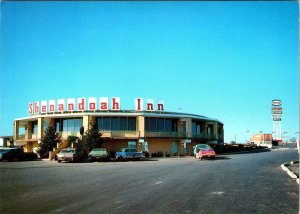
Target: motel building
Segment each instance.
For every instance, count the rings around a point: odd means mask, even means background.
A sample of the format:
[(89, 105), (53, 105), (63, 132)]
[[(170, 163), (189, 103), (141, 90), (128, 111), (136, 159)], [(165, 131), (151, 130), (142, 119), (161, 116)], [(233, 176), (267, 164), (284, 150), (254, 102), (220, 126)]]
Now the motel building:
[[(89, 129), (94, 121), (96, 120), (103, 139), (103, 145), (108, 151), (113, 152), (119, 151), (122, 147), (135, 148), (139, 151), (148, 151), (150, 155), (154, 153), (162, 152), (164, 155), (169, 154), (170, 156), (183, 155), (193, 155), (193, 145), (203, 143), (212, 145), (217, 151), (223, 149), (224, 139), (223, 123), (218, 120), (199, 115), (175, 112), (167, 112), (163, 101), (156, 101), (149, 99), (135, 98), (133, 110), (121, 110), (121, 102), (119, 97), (109, 97), (94, 98), (73, 98), (33, 102), (28, 104), (28, 110), (29, 116), (14, 120), (14, 144), (17, 146), (22, 146), (25, 152), (36, 151), (42, 138), (45, 129), (50, 125), (54, 127), (61, 137), (62, 141), (51, 153), (49, 158), (52, 159), (60, 150), (69, 146), (67, 139), (68, 136), (75, 136), (80, 137), (80, 128), (83, 126), (85, 131)], [(72, 145), (76, 148), (76, 142)]]

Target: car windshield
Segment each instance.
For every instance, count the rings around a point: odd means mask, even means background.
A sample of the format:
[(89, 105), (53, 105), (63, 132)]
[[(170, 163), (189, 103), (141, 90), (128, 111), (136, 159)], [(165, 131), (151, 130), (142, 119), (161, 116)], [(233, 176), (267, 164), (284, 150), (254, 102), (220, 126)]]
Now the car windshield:
[(75, 150), (73, 149), (64, 149), (59, 153), (75, 153)]
[(124, 149), (124, 152), (137, 152), (137, 150), (135, 149)]
[(12, 149), (10, 148), (1, 148), (0, 150), (0, 154), (6, 153), (10, 151)]
[(100, 152), (98, 151), (104, 152), (107, 150), (104, 148), (99, 148), (91, 150), (94, 152)]
[(195, 147), (198, 149), (208, 149), (211, 147), (205, 144), (200, 144)]

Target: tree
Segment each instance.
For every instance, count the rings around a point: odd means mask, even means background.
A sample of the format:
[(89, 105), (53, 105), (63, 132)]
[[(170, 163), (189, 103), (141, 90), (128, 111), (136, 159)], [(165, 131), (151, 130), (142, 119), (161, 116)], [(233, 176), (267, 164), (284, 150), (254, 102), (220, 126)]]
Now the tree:
[(96, 119), (92, 124), (91, 128), (83, 135), (83, 144), (85, 148), (86, 152), (90, 152), (92, 149), (96, 148), (100, 148), (102, 144), (102, 137), (101, 139), (102, 133), (100, 133), (98, 127)]
[(44, 132), (39, 148), (37, 152), (39, 153), (40, 157), (44, 158), (48, 158), (49, 156), (49, 151), (52, 151), (55, 146), (56, 148), (57, 142), (58, 144), (61, 140), (61, 136), (55, 132), (55, 129), (50, 125)]

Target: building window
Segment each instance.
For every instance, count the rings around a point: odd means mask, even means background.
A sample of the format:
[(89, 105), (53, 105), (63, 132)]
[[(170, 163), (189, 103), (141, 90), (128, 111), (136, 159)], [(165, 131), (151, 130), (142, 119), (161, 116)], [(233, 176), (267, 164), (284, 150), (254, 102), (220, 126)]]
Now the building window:
[(71, 118), (69, 119), (57, 119), (55, 122), (56, 128), (56, 132), (62, 132), (60, 131), (67, 132), (79, 132), (82, 125), (82, 118)]
[(32, 134), (37, 134), (38, 132), (38, 121), (33, 121), (32, 124)]
[(43, 131), (45, 131), (48, 127), (48, 121), (44, 121), (43, 123), (44, 123), (43, 127)]
[(119, 131), (120, 130), (119, 121), (119, 117), (112, 117), (111, 120), (111, 130), (114, 131)]
[(111, 130), (111, 118), (109, 117), (106, 117), (102, 118), (102, 123), (100, 127), (98, 123), (98, 127), (101, 129), (99, 130)]
[(201, 125), (200, 121), (192, 121), (192, 133), (195, 134), (200, 134), (201, 132)]
[(99, 117), (98, 119), (97, 117), (97, 123), (100, 131), (136, 131), (136, 118), (134, 117)]
[(165, 128), (164, 125), (165, 127), (164, 119), (162, 118), (157, 118), (157, 131), (160, 132), (164, 132)]
[(177, 132), (178, 128), (177, 121), (176, 119), (160, 118), (154, 118), (146, 117), (145, 120), (145, 131), (154, 132)]
[(130, 131), (136, 131), (136, 118), (132, 118), (128, 117), (128, 125), (127, 130)]
[(55, 128), (56, 132), (62, 132), (63, 131), (63, 127), (62, 124), (63, 126), (62, 119), (55, 119)]
[(165, 130), (163, 131), (168, 132), (172, 132), (172, 120), (170, 119), (165, 119)]

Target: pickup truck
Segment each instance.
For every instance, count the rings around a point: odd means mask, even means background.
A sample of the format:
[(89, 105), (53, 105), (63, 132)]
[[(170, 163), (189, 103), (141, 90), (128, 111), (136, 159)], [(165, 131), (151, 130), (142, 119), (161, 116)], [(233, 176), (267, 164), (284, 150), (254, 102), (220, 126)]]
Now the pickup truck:
[(140, 159), (144, 156), (142, 152), (137, 152), (137, 150), (136, 149), (124, 148), (123, 148), (119, 151), (121, 152), (116, 152), (116, 159), (126, 160), (129, 159)]
[(37, 159), (37, 155), (35, 153), (31, 152), (25, 152), (20, 148), (1, 148), (0, 151), (0, 159), (1, 161), (8, 160), (6, 161), (19, 160), (21, 161), (26, 160), (33, 160)]

